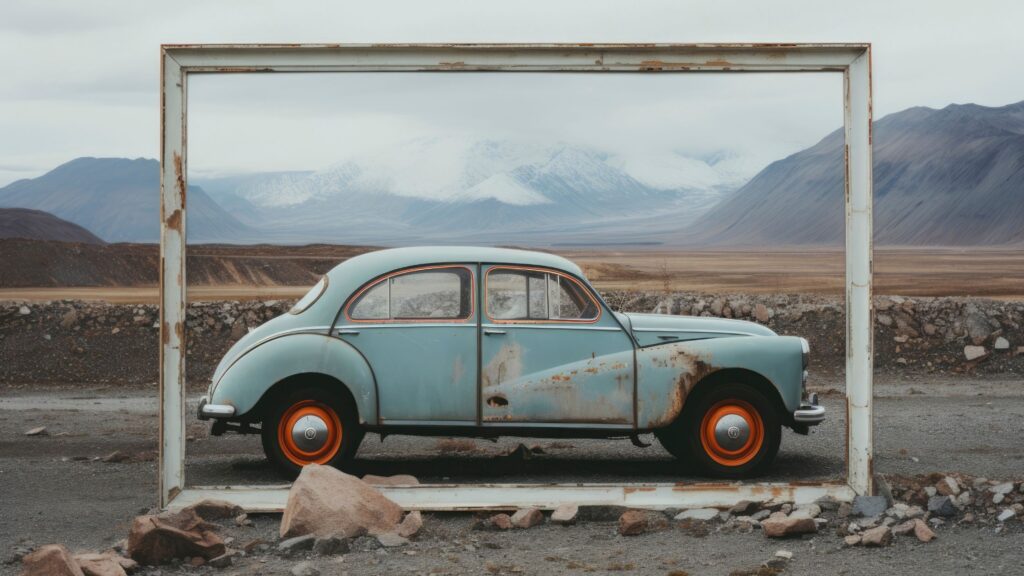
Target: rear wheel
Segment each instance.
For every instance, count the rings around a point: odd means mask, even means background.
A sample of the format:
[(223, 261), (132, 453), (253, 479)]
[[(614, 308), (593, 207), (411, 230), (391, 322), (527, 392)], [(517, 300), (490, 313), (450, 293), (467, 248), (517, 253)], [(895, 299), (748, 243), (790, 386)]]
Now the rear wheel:
[(681, 460), (708, 475), (726, 478), (738, 478), (758, 475), (765, 472), (776, 456), (781, 438), (781, 426), (777, 412), (770, 400), (753, 387), (740, 383), (715, 384), (711, 389), (687, 402), (681, 414), (673, 424), (657, 433), (658, 438), (668, 451)]
[(271, 406), (262, 424), (262, 444), (267, 457), (287, 476), (293, 477), (299, 473), (302, 467), (313, 463), (339, 467), (354, 456), (362, 437), (355, 408), (342, 400), (341, 396), (319, 387), (302, 387), (284, 395)]

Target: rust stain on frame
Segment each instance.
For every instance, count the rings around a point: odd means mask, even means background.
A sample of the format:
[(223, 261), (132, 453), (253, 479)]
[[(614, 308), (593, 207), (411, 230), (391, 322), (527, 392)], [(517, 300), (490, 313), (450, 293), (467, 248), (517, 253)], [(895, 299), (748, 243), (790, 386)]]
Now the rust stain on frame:
[(187, 198), (182, 156), (176, 152), (173, 155), (173, 162), (175, 174), (175, 190), (179, 197), (182, 210), (186, 209), (186, 202)]

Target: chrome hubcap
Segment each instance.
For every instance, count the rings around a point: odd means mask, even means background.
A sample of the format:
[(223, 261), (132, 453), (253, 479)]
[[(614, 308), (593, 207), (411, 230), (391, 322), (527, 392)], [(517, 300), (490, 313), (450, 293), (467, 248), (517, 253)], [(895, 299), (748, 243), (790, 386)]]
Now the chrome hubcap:
[(747, 442), (751, 433), (750, 427), (746, 420), (740, 416), (735, 414), (729, 414), (720, 418), (715, 425), (715, 435), (718, 445), (727, 450), (733, 451), (741, 449)]
[(306, 415), (296, 421), (291, 431), (292, 438), (296, 446), (301, 450), (308, 453), (318, 452), (324, 446), (328, 438), (328, 428), (326, 422), (319, 417), (312, 415)]

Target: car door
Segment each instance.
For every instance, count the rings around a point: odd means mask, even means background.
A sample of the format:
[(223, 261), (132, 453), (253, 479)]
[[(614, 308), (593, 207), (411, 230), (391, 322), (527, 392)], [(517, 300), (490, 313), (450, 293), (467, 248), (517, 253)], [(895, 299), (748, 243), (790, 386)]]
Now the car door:
[(403, 270), (379, 278), (356, 293), (345, 306), (336, 333), (359, 350), (371, 365), (376, 381), (381, 423), (392, 425), (476, 425), (478, 359), (475, 265), (443, 265)]
[(481, 328), (481, 425), (620, 427), (627, 428), (633, 425), (634, 360), (632, 339), (584, 284), (565, 273), (548, 269), (501, 265), (485, 266), (482, 291), (483, 313)]

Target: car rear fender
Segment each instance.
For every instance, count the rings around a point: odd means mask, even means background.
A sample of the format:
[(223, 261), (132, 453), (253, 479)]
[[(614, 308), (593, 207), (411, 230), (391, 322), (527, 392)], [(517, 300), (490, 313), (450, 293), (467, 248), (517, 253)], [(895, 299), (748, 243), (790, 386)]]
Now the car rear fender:
[[(228, 368), (212, 392), (210, 403), (235, 406), (235, 418), (245, 418), (275, 384), (301, 374), (319, 374), (332, 378), (347, 387), (355, 401), (361, 424), (377, 424), (377, 395), (375, 379), (371, 368), (359, 351), (345, 341), (325, 334), (299, 333), (284, 336), (267, 341), (247, 351)], [(303, 379), (296, 378), (293, 383), (298, 386)]]

